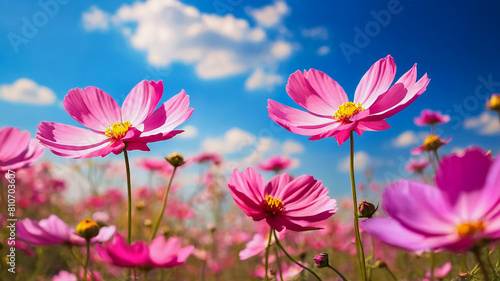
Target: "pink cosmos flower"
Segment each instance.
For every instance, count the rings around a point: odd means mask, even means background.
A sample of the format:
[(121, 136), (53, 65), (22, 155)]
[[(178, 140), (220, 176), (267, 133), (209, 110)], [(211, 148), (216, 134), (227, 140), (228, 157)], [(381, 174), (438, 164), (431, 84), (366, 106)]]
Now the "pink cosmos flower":
[(449, 122), (451, 116), (447, 115), (442, 115), (441, 111), (433, 111), (428, 109), (424, 109), (419, 117), (415, 117), (414, 119), (414, 123), (419, 126), (442, 124)]
[(413, 251), (443, 249), (459, 253), (470, 249), (478, 241), (492, 241), (500, 238), (500, 172), (500, 157), (492, 164), (491, 158), (487, 157), (481, 149), (467, 149), (462, 156), (452, 155), (443, 158), (437, 171), (436, 178), (437, 188), (424, 183), (402, 180), (387, 187), (383, 195), (383, 207), (389, 218), (374, 218), (366, 220), (362, 224), (364, 230), (385, 242), (392, 245)]
[(216, 165), (218, 165), (222, 162), (222, 158), (219, 154), (206, 152), (204, 152), (200, 154), (187, 160), (186, 162), (190, 164), (191, 163), (200, 163), (211, 162)]
[(412, 159), (410, 160), (409, 160), (407, 165), (405, 168), (406, 171), (421, 174), (430, 163), (428, 160), (420, 160)]
[[(451, 262), (446, 262), (442, 267), (436, 268), (434, 270), (434, 278), (436, 278), (439, 280), (444, 279), (452, 269), (452, 265)], [(426, 277), (421, 281), (431, 281), (430, 278), (431, 277), (430, 270), (427, 270), (426, 273)]]
[(290, 167), (292, 163), (290, 159), (286, 157), (282, 157), (278, 155), (276, 155), (257, 165), (258, 168), (264, 171), (272, 171), (279, 172)]
[(396, 66), (392, 57), (389, 55), (374, 64), (362, 78), (356, 89), (353, 102), (349, 102), (347, 95), (341, 86), (335, 81), (324, 73), (314, 69), (302, 72), (298, 71), (290, 75), (286, 89), (289, 96), (307, 112), (286, 106), (272, 100), (268, 101), (269, 117), (281, 126), (294, 133), (310, 136), (309, 140), (317, 140), (333, 136), (341, 146), (350, 136), (350, 132), (354, 131), (360, 135), (365, 131), (378, 131), (387, 129), (391, 126), (384, 120), (403, 110), (425, 91), (429, 81), (426, 74), (416, 82), (416, 64), (407, 72), (391, 87), (396, 71)]
[(324, 220), (333, 215), (336, 211), (336, 200), (328, 197), (328, 189), (322, 185), (321, 181), (315, 179), (309, 175), (303, 175), (297, 178), (293, 179), (286, 173), (274, 177), (266, 184), (265, 179), (250, 167), (243, 173), (235, 169), (230, 176), (230, 181), (228, 185), (233, 198), (238, 206), (242, 209), (244, 213), (255, 221), (259, 221), (265, 219), (268, 224), (277, 231), (281, 231), (285, 228), (294, 231), (302, 231), (315, 229), (319, 228), (309, 226), (307, 222), (315, 222)]
[(30, 138), (30, 134), (26, 131), (22, 132), (17, 128), (11, 127), (7, 127), (0, 129), (0, 173), (6, 172), (9, 170), (15, 170), (29, 166), (42, 156), (45, 148), (35, 139)]
[[(247, 243), (245, 248), (239, 252), (239, 256), (240, 260), (245, 260), (251, 257), (264, 253), (267, 246), (269, 237), (269, 233), (266, 235), (260, 233), (256, 233), (248, 243)], [(278, 239), (282, 240), (285, 235), (286, 231), (282, 231), (277, 233)], [(271, 237), (271, 243), (274, 244), (275, 238), (273, 237), (275, 236)]]
[(164, 159), (163, 159), (142, 158), (141, 160), (137, 162), (137, 165), (141, 168), (147, 171), (156, 172), (158, 172), (170, 175), (173, 171), (173, 167)]
[[(303, 271), (303, 268), (295, 264), (292, 264), (288, 265), (285, 263), (281, 263), (280, 267), (282, 271), (283, 281), (290, 281), (295, 280), (298, 275)], [(265, 277), (265, 269), (263, 265), (258, 265), (255, 271), (254, 270), (254, 275), (258, 277), (263, 278)], [(273, 277), (279, 276), (278, 270), (277, 267), (270, 267), (268, 276), (271, 280)], [(303, 265), (307, 267), (307, 263), (303, 263)], [(278, 280), (278, 278), (275, 279)]]
[(189, 108), (189, 98), (183, 90), (155, 110), (163, 94), (163, 82), (143, 81), (134, 87), (125, 100), (121, 108), (111, 96), (102, 90), (94, 87), (88, 87), (84, 89), (71, 89), (64, 99), (63, 104), (67, 112), (78, 122), (91, 130), (53, 122), (42, 122), (38, 127), (37, 138), (55, 154), (66, 157), (75, 158), (89, 158), (99, 156), (104, 157), (110, 153), (119, 154), (127, 143), (127, 150), (138, 150), (149, 151), (147, 143), (169, 139), (183, 131), (174, 129), (184, 122), (191, 116), (193, 109)]
[(193, 246), (182, 247), (180, 238), (172, 237), (166, 240), (163, 235), (157, 236), (148, 246), (144, 241), (139, 241), (128, 245), (124, 239), (117, 233), (112, 240), (104, 245), (96, 245), (96, 249), (101, 258), (106, 262), (121, 267), (125, 267), (129, 268), (133, 267), (146, 268), (144, 269), (158, 267), (165, 268), (174, 267), (183, 264), (194, 249)]
[[(38, 222), (27, 218), (22, 220), (17, 223), (17, 236), (18, 238), (27, 242), (34, 246), (44, 246), (66, 244), (81, 246), (85, 245), (86, 243), (85, 239), (77, 235), (74, 229), (70, 227), (56, 215), (52, 214), (47, 219), (43, 219)], [(115, 226), (104, 226), (106, 227), (101, 227), (98, 235), (90, 240), (91, 243), (101, 243), (109, 240), (116, 230)]]
[(63, 270), (58, 273), (58, 274), (53, 277), (52, 281), (76, 281), (78, 280), (77, 276), (69, 272)]

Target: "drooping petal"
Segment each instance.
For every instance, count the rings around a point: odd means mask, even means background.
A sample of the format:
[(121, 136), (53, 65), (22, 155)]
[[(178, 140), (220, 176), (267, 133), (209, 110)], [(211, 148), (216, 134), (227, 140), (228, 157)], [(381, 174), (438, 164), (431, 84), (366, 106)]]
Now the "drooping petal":
[(322, 72), (311, 68), (308, 72), (304, 70), (304, 73), (297, 71), (290, 76), (286, 88), (286, 90), (290, 97), (299, 105), (308, 111), (317, 114), (327, 116), (332, 116), (340, 105), (349, 101), (343, 89), (338, 83)]
[(163, 94), (163, 85), (162, 81), (157, 82), (153, 81), (146, 81), (144, 80), (137, 84), (131, 91), (123, 103), (122, 108), (123, 121), (130, 121), (133, 125), (137, 124), (141, 124), (155, 109), (159, 102)]
[(64, 99), (63, 104), (68, 114), (85, 127), (98, 131), (104, 132), (109, 126), (111, 124), (122, 121), (121, 109), (114, 99), (108, 94), (102, 90), (91, 86), (83, 89), (78, 89), (78, 88), (70, 90)]
[(354, 99), (355, 103), (360, 103), (366, 108), (371, 106), (378, 97), (380, 95), (387, 91), (392, 83), (395, 77), (396, 70), (396, 66), (392, 57), (389, 55), (385, 58), (381, 59), (371, 66), (369, 70), (365, 73), (357, 87), (355, 92)]
[(10, 170), (16, 170), (30, 165), (42, 156), (44, 152), (45, 148), (37, 139), (30, 139), (28, 145), (22, 150), (23, 146), (18, 146), (18, 149), (13, 149), (19, 151), (19, 154), (15, 156), (15, 158), (8, 159), (5, 161), (0, 161), (0, 172), (4, 172)]
[(58, 155), (77, 159), (82, 158), (87, 158), (99, 156), (105, 156), (111, 152), (116, 151), (120, 151), (124, 145), (123, 143), (110, 143), (107, 137), (102, 133), (97, 133), (93, 131), (81, 128), (63, 124), (50, 122), (43, 122), (37, 127), (39, 131), (36, 137), (43, 144), (48, 147), (51, 152)]
[(30, 135), (28, 131), (21, 132), (18, 128), (10, 127), (5, 127), (0, 130), (0, 163), (9, 160), (18, 156), (22, 151), (18, 148), (24, 148), (28, 146), (30, 139)]

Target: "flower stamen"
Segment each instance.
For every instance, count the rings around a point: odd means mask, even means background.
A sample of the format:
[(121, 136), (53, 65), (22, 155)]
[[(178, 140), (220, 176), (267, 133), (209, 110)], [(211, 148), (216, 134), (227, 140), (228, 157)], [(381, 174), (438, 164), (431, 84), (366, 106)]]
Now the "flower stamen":
[(282, 213), (285, 209), (283, 203), (280, 199), (274, 198), (268, 195), (266, 195), (265, 198), (265, 200), (263, 200), (263, 204), (265, 211), (272, 214), (273, 215), (277, 215)]
[(475, 222), (463, 223), (457, 226), (457, 232), (460, 237), (472, 236), (477, 233), (482, 232), (485, 228), (485, 223), (481, 221), (477, 222), (478, 221)]
[(341, 121), (345, 123), (350, 123), (350, 118), (360, 112), (365, 110), (365, 108), (363, 108), (361, 103), (354, 104), (356, 103), (353, 102), (347, 102), (339, 106), (338, 109), (335, 113), (333, 117), (339, 121)]
[(128, 121), (124, 122), (117, 122), (109, 125), (109, 126), (104, 132), (107, 137), (113, 139), (118, 140), (124, 137), (127, 133), (129, 129), (133, 125)]

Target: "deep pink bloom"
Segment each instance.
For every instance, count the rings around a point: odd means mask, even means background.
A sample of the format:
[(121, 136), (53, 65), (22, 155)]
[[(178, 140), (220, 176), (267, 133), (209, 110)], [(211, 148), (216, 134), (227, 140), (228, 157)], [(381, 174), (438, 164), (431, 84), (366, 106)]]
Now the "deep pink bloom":
[(128, 245), (124, 239), (119, 234), (115, 234), (113, 240), (103, 245), (96, 245), (96, 249), (100, 256), (105, 262), (121, 267), (130, 267), (149, 268), (160, 267), (165, 268), (174, 267), (183, 264), (194, 249), (193, 246), (182, 247), (180, 238), (172, 237), (166, 240), (163, 235), (157, 236), (148, 246), (144, 241), (139, 241)]
[(281, 231), (285, 228), (294, 231), (304, 231), (318, 228), (308, 226), (308, 222), (315, 222), (324, 220), (333, 215), (336, 211), (336, 200), (329, 197), (327, 188), (323, 186), (321, 181), (315, 179), (309, 175), (303, 175), (297, 178), (293, 179), (286, 173), (274, 177), (266, 184), (265, 179), (250, 167), (243, 173), (235, 169), (230, 176), (230, 181), (228, 185), (233, 198), (238, 206), (242, 209), (244, 213), (255, 221), (259, 221), (265, 219), (270, 226), (277, 231)]
[(422, 111), (420, 116), (414, 118), (414, 123), (419, 126), (442, 124), (449, 122), (451, 116), (447, 115), (442, 115), (440, 111), (434, 111), (427, 109), (422, 110)]
[[(85, 239), (77, 235), (74, 229), (70, 227), (56, 215), (52, 214), (47, 219), (43, 219), (38, 222), (27, 218), (22, 220), (17, 223), (17, 236), (18, 238), (27, 242), (34, 246), (44, 246), (66, 244), (82, 246), (86, 244)], [(115, 226), (107, 226), (100, 228), (99, 234), (95, 237), (91, 239), (90, 243), (100, 243), (109, 240), (116, 230)]]
[(204, 152), (200, 154), (187, 160), (186, 162), (190, 164), (191, 163), (200, 163), (211, 162), (216, 165), (218, 165), (222, 162), (222, 158), (219, 154), (215, 153)]
[(163, 159), (142, 158), (141, 160), (137, 162), (137, 165), (147, 171), (156, 172), (158, 172), (170, 175), (173, 171), (173, 167), (164, 159)]
[(411, 172), (417, 173), (421, 174), (430, 163), (428, 160), (420, 160), (412, 159), (410, 160), (409, 160), (407, 165), (405, 168), (406, 171)]
[(30, 134), (26, 131), (22, 132), (17, 128), (9, 127), (0, 129), (0, 173), (6, 172), (9, 170), (16, 170), (30, 165), (42, 156), (45, 148), (39, 144), (38, 140), (30, 138)]
[(258, 168), (264, 171), (273, 171), (278, 172), (288, 168), (292, 164), (291, 159), (286, 157), (282, 157), (278, 155), (276, 155), (257, 165)]
[(350, 102), (343, 88), (335, 81), (324, 73), (314, 69), (302, 72), (298, 71), (290, 75), (286, 89), (289, 96), (307, 112), (286, 106), (272, 100), (268, 101), (269, 117), (281, 126), (294, 133), (310, 136), (311, 141), (334, 136), (340, 145), (349, 139), (350, 132), (354, 131), (360, 135), (365, 131), (378, 131), (388, 129), (390, 125), (385, 120), (405, 108), (424, 92), (429, 82), (426, 74), (416, 82), (416, 64), (407, 72), (391, 87), (396, 71), (396, 66), (392, 57), (388, 56), (376, 62), (365, 74), (358, 85), (354, 95), (354, 102)]
[(42, 122), (38, 127), (37, 138), (55, 154), (66, 157), (75, 158), (87, 158), (99, 156), (105, 156), (112, 152), (119, 155), (127, 143), (127, 150), (138, 150), (149, 151), (147, 143), (169, 139), (183, 131), (174, 129), (188, 119), (192, 113), (193, 109), (189, 108), (189, 98), (183, 90), (155, 110), (163, 94), (163, 82), (143, 81), (134, 87), (125, 100), (121, 108), (111, 96), (102, 90), (94, 87), (71, 89), (64, 99), (63, 104), (69, 115), (82, 125), (91, 130), (53, 122)]
[(364, 230), (387, 243), (410, 250), (429, 250), (442, 249), (457, 252), (462, 252), (468, 250), (478, 241), (492, 241), (500, 238), (500, 172), (500, 156), (493, 164), (490, 157), (485, 156), (485, 152), (477, 148), (466, 150), (463, 156), (455, 155), (443, 157), (436, 175), (436, 182), (437, 188), (424, 183), (402, 180), (387, 187), (383, 195), (383, 207), (389, 218), (374, 218), (364, 221), (362, 225)]

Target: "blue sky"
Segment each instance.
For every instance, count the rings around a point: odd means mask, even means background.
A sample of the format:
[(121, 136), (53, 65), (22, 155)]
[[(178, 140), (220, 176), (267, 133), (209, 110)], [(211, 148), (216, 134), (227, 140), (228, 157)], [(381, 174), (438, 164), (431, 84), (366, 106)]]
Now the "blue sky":
[[(108, 1), (43, 0), (26, 2), (0, 0), (0, 60), (2, 71), (0, 78), (0, 127), (13, 126), (36, 133), (36, 127), (42, 120), (78, 125), (60, 105), (69, 89), (95, 86), (104, 90), (121, 103), (135, 84), (144, 79), (163, 80), (165, 90), (162, 102), (184, 89), (190, 97), (194, 113), (188, 121), (185, 136), (152, 145), (150, 153), (132, 152), (134, 158), (145, 156), (158, 157), (178, 151), (186, 155), (193, 155), (204, 150), (218, 150), (230, 163), (227, 168), (244, 168), (275, 154), (285, 154), (297, 159), (293, 174), (311, 174), (324, 182), (334, 196), (349, 195), (349, 177), (343, 167), (349, 152), (348, 142), (340, 148), (333, 138), (313, 142), (285, 130), (273, 123), (267, 116), (267, 100), (272, 99), (297, 108), (285, 91), (287, 77), (296, 70), (315, 68), (328, 74), (343, 87), (351, 99), (359, 80), (373, 63), (389, 54), (393, 56), (398, 67), (397, 78), (417, 63), (419, 78), (427, 72), (431, 80), (426, 92), (409, 107), (388, 120), (393, 128), (380, 132), (367, 132), (355, 139), (359, 171), (358, 182), (363, 182), (363, 169), (374, 168), (376, 180), (384, 183), (389, 177), (410, 177), (401, 169), (410, 157), (410, 149), (419, 145), (428, 128), (415, 127), (412, 120), (425, 108), (442, 111), (452, 116), (450, 123), (440, 127), (442, 136), (452, 137), (452, 142), (441, 150), (442, 155), (477, 144), (498, 154), (500, 131), (497, 115), (483, 111), (486, 98), (500, 89), (500, 17), (500, 3), (496, 1), (326, 1), (248, 1), (244, 0), (182, 1), (178, 0)], [(45, 157), (65, 163), (66, 159), (53, 156), (47, 151)], [(110, 156), (119, 162), (120, 157)]]

